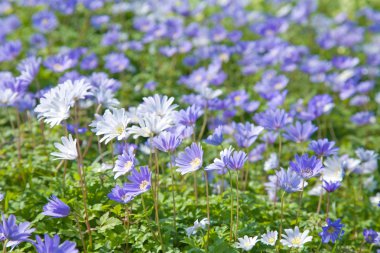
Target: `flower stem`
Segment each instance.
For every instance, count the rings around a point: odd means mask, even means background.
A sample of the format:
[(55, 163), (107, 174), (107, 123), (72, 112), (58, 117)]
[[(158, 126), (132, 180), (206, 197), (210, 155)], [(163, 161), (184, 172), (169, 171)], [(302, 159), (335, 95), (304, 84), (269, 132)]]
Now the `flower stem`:
[(204, 173), (206, 184), (206, 195), (207, 211), (207, 216), (208, 222), (207, 227), (208, 225), (207, 236), (206, 247), (206, 252), (208, 252), (209, 235), (210, 233), (210, 213), (209, 200), (209, 196), (208, 179), (207, 173), (205, 170)]
[(175, 236), (177, 236), (176, 221), (176, 205), (175, 196), (176, 186), (174, 174), (174, 170), (172, 162), (172, 155), (169, 151), (170, 167), (169, 169), (171, 173), (172, 185), (172, 192), (173, 210), (173, 228), (175, 232)]
[[(155, 217), (157, 225), (158, 233), (161, 245), (161, 248), (163, 252), (165, 252), (162, 237), (160, 226), (159, 215), (159, 198), (158, 194), (159, 190), (159, 167), (157, 151), (155, 150), (154, 154), (155, 158), (155, 189), (154, 193), (155, 205)], [(153, 146), (149, 147), (152, 148), (152, 147)]]
[(208, 106), (207, 103), (204, 111), (204, 116), (202, 125), (201, 130), (198, 137), (198, 141), (200, 141), (203, 136), (205, 130), (207, 125), (208, 115)]
[(3, 251), (1, 252), (6, 253), (7, 251), (6, 246), (8, 242), (8, 240), (5, 240), (3, 243)]
[(238, 230), (239, 220), (239, 189), (238, 185), (239, 181), (239, 174), (237, 170), (236, 172), (236, 204), (237, 202), (236, 207), (236, 225), (235, 240), (237, 239)]
[(281, 196), (281, 213), (280, 224), (279, 235), (279, 239), (281, 239), (282, 232), (283, 218), (283, 213), (284, 199), (285, 191), (284, 191)]
[(304, 189), (305, 181), (304, 179), (302, 182), (302, 189), (300, 193), (299, 202), (298, 211), (297, 209), (296, 224), (298, 225), (299, 214), (300, 214), (302, 203)]
[(196, 208), (198, 205), (198, 198), (197, 183), (197, 179), (195, 171), (193, 174), (194, 188), (194, 193)]
[(331, 193), (327, 192), (327, 199), (326, 214), (326, 221), (328, 219), (329, 215), (329, 210), (330, 206), (329, 208), (330, 204), (330, 194)]
[(228, 171), (230, 180), (230, 198), (231, 202), (230, 209), (230, 242), (232, 242), (232, 238), (233, 222), (233, 196), (232, 179), (231, 173), (232, 172)]
[(87, 250), (85, 242), (83, 236), (80, 225), (78, 218), (76, 214), (74, 214), (74, 215), (76, 222), (78, 230), (78, 231), (80, 238), (82, 244), (83, 250), (84, 253), (87, 253)]

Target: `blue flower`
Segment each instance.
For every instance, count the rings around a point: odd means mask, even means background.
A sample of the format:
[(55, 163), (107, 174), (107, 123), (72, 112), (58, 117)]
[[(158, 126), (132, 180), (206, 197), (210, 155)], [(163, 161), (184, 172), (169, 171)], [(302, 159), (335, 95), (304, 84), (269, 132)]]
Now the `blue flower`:
[(135, 193), (129, 191), (129, 189), (125, 189), (125, 183), (122, 188), (118, 185), (116, 185), (108, 195), (107, 195), (109, 199), (113, 200), (120, 203), (125, 204), (129, 202), (134, 199), (135, 195), (136, 197)]
[(30, 224), (29, 222), (25, 222), (21, 223), (18, 225), (16, 223), (16, 218), (14, 215), (10, 215), (7, 220), (7, 218), (3, 215), (2, 216), (2, 223), (0, 223), (0, 241), (3, 241), (8, 240), (7, 247), (14, 247), (20, 243), (26, 241), (30, 241), (29, 236), (30, 238), (32, 231), (33, 233), (35, 229), (30, 228)]
[(241, 151), (233, 151), (229, 156), (225, 156), (223, 159), (223, 161), (226, 165), (228, 169), (233, 170), (238, 170), (242, 168), (243, 168), (244, 164), (247, 159), (247, 156), (245, 152)]
[(285, 129), (285, 133), (283, 134), (284, 138), (295, 142), (298, 143), (302, 142), (307, 141), (314, 132), (317, 131), (318, 127), (314, 126), (310, 121), (304, 122), (306, 123), (301, 123), (297, 121), (295, 125), (290, 126)]
[(260, 113), (259, 113), (254, 116), (254, 120), (261, 126), (268, 130), (277, 131), (283, 128), (287, 124), (288, 118), (288, 114), (283, 110), (278, 109), (272, 110), (274, 109), (269, 109), (264, 112)]
[(243, 148), (247, 148), (251, 146), (255, 141), (260, 133), (264, 130), (264, 128), (260, 126), (253, 126), (255, 125), (248, 122), (244, 123), (246, 124), (240, 123), (239, 122), (236, 126), (235, 125), (236, 129), (234, 136), (239, 147)]
[(195, 143), (192, 143), (191, 146), (186, 148), (184, 152), (180, 153), (175, 161), (178, 168), (176, 171), (181, 173), (183, 175), (197, 170), (202, 166), (203, 162), (203, 151), (201, 146)]
[(54, 237), (50, 237), (47, 233), (44, 236), (44, 241), (38, 236), (36, 236), (36, 241), (37, 242), (33, 243), (36, 249), (37, 253), (78, 253), (78, 251), (76, 248), (76, 243), (69, 241), (64, 241), (61, 245), (60, 243), (60, 239), (58, 235), (54, 235)]
[(193, 105), (184, 110), (180, 110), (176, 115), (178, 119), (178, 123), (182, 125), (190, 127), (195, 125), (195, 124), (197, 120), (203, 113), (203, 112), (200, 107), (196, 106), (197, 105)]
[(223, 141), (224, 140), (223, 135), (223, 128), (222, 126), (218, 126), (214, 131), (214, 133), (212, 135), (208, 136), (206, 140), (204, 141), (208, 144), (216, 146), (220, 145)]
[(337, 190), (341, 185), (341, 182), (339, 181), (334, 181), (336, 182), (330, 181), (325, 181), (324, 179), (322, 187), (328, 192), (333, 192)]
[(377, 232), (371, 229), (364, 229), (363, 231), (363, 235), (366, 242), (369, 243), (374, 243), (375, 241), (378, 237), (379, 236)]
[(132, 170), (132, 172), (130, 176), (128, 176), (129, 183), (125, 183), (124, 185), (124, 189), (135, 194), (136, 195), (138, 195), (147, 191), (151, 188), (151, 172), (150, 172), (148, 167), (146, 166), (141, 166), (139, 171), (135, 170), (137, 169)]
[(337, 240), (341, 240), (341, 238), (344, 233), (343, 226), (345, 225), (341, 223), (341, 219), (337, 219), (336, 221), (333, 221), (329, 219), (327, 219), (327, 225), (323, 227), (322, 228), (322, 232), (319, 233), (320, 237), (321, 236), (323, 244), (324, 243), (328, 243), (330, 240), (333, 244)]
[(294, 193), (292, 192), (302, 191), (302, 188), (303, 180), (297, 173), (290, 169), (286, 170), (285, 171), (282, 167), (281, 170), (276, 172), (277, 180), (279, 187), (288, 193)]
[(301, 156), (296, 155), (295, 158), (295, 162), (290, 161), (290, 168), (294, 171), (300, 176), (304, 179), (308, 179), (317, 175), (322, 171), (322, 164), (321, 160), (320, 160), (314, 156), (312, 156), (309, 158), (308, 154), (305, 154)]
[(177, 147), (181, 144), (182, 140), (182, 139), (177, 136), (176, 134), (168, 132), (162, 132), (161, 134), (153, 138), (153, 145), (155, 148), (164, 152), (174, 152)]
[(56, 218), (62, 218), (68, 216), (70, 213), (70, 207), (54, 195), (52, 195), (49, 200), (49, 201), (43, 208), (44, 212), (41, 214), (48, 216), (50, 216)]
[(309, 145), (309, 149), (313, 151), (318, 157), (326, 157), (331, 155), (335, 155), (337, 154), (339, 149), (336, 147), (335, 146), (335, 142), (331, 141), (331, 142), (326, 139), (320, 139), (316, 141), (313, 140)]
[(136, 161), (134, 151), (135, 150), (133, 146), (131, 146), (127, 148), (129, 149), (123, 150), (123, 151), (122, 155), (119, 155), (115, 163), (115, 167), (113, 168), (113, 172), (117, 172), (116, 173), (114, 177), (115, 179), (123, 175), (124, 175), (133, 169), (136, 163)]

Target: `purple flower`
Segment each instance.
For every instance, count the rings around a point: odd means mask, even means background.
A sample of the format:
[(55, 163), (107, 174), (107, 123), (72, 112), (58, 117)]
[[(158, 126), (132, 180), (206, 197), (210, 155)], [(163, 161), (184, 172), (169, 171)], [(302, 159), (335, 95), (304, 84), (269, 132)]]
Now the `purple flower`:
[(7, 247), (14, 247), (20, 243), (26, 241), (30, 241), (29, 236), (30, 238), (32, 231), (33, 233), (35, 229), (30, 228), (30, 224), (29, 222), (25, 222), (21, 223), (18, 225), (16, 223), (16, 218), (14, 215), (10, 215), (7, 220), (4, 214), (3, 216), (2, 214), (2, 223), (0, 223), (0, 241), (3, 241), (8, 240)]
[(366, 242), (369, 243), (374, 243), (375, 241), (378, 237), (379, 236), (377, 232), (371, 229), (364, 229), (363, 231), (363, 235)]
[(326, 157), (332, 155), (336, 155), (338, 152), (339, 148), (335, 147), (335, 142), (331, 141), (331, 142), (326, 139), (320, 139), (316, 141), (313, 140), (309, 145), (309, 149), (313, 151), (318, 157)]
[(146, 83), (145, 82), (144, 88), (150, 90), (150, 91), (154, 91), (156, 88), (158, 84), (156, 84), (158, 83), (154, 81), (150, 81)]
[(66, 15), (72, 14), (75, 10), (77, 2), (77, 0), (49, 0), (48, 2), (51, 8), (54, 10), (58, 11), (63, 14)]
[(334, 58), (333, 56), (332, 62), (333, 66), (337, 68), (338, 69), (346, 69), (355, 67), (359, 62), (359, 59), (355, 57), (341, 56), (335, 56)]
[(33, 15), (32, 19), (33, 25), (37, 30), (43, 33), (47, 33), (53, 30), (57, 27), (58, 23), (56, 17), (53, 12), (47, 11), (40, 11)]
[(278, 109), (272, 110), (274, 109), (269, 109), (264, 112), (260, 113), (259, 113), (254, 116), (254, 120), (261, 126), (268, 130), (277, 131), (278, 131), (283, 128), (287, 124), (288, 118), (288, 114), (283, 110)]
[(278, 186), (286, 192), (289, 193), (297, 192), (298, 191), (302, 191), (303, 180), (297, 173), (290, 169), (286, 170), (285, 171), (282, 167), (281, 170), (276, 172)]
[(33, 243), (36, 249), (37, 253), (76, 253), (80, 252), (76, 249), (76, 243), (74, 242), (68, 241), (64, 241), (61, 245), (60, 243), (60, 239), (58, 235), (54, 235), (54, 237), (50, 237), (47, 233), (44, 236), (44, 241), (38, 236), (36, 236), (36, 241), (37, 242)]
[(17, 40), (13, 41), (7, 41), (3, 43), (1, 43), (0, 48), (0, 62), (12, 61), (13, 60), (20, 54), (22, 47), (21, 41)]
[(333, 221), (328, 218), (327, 221), (326, 219), (327, 225), (323, 227), (322, 228), (322, 232), (319, 233), (320, 237), (322, 238), (322, 242), (324, 243), (328, 243), (330, 240), (333, 244), (337, 240), (341, 240), (342, 235), (343, 237), (344, 232), (343, 228), (344, 224), (341, 223), (341, 219), (337, 219), (336, 221)]
[(301, 123), (298, 121), (293, 125), (289, 126), (285, 129), (285, 133), (283, 135), (286, 139), (299, 143), (306, 141), (307, 141), (314, 132), (317, 131), (318, 127), (314, 126), (310, 121), (304, 122), (306, 123)]
[(329, 181), (323, 180), (323, 184), (322, 185), (323, 189), (324, 189), (328, 192), (330, 193), (336, 191), (339, 187), (340, 189), (341, 183), (340, 181)]
[(123, 54), (121, 53), (112, 53), (105, 56), (105, 58), (106, 63), (105, 64), (105, 68), (107, 69), (112, 73), (117, 73), (121, 72), (125, 70), (129, 67), (130, 63), (129, 59)]
[(121, 187), (118, 185), (117, 184), (107, 196), (110, 199), (123, 204), (126, 204), (132, 200), (133, 200), (136, 195), (134, 192), (130, 192), (128, 188), (127, 190), (124, 183), (123, 187)]
[(197, 170), (202, 167), (203, 161), (203, 152), (202, 148), (199, 144), (193, 143), (192, 143), (190, 147), (186, 147), (185, 151), (179, 154), (175, 161), (178, 168), (176, 171), (181, 173), (183, 175)]
[(82, 70), (91, 70), (96, 68), (98, 64), (98, 62), (97, 57), (95, 53), (93, 53), (83, 58), (81, 62), (80, 66)]
[(265, 144), (258, 144), (248, 155), (248, 160), (251, 162), (255, 162), (263, 159), (263, 154), (266, 150), (267, 148)]
[(174, 152), (177, 147), (181, 144), (182, 140), (180, 137), (173, 133), (168, 132), (164, 131), (166, 132), (163, 132), (159, 135), (153, 138), (153, 145), (155, 148), (164, 152)]
[(135, 169), (133, 169), (131, 174), (132, 175), (128, 176), (129, 183), (125, 183), (124, 185), (124, 189), (131, 193), (132, 193), (136, 196), (143, 193), (147, 191), (151, 188), (151, 172), (150, 172), (148, 167), (146, 166), (141, 166), (139, 172)]
[(375, 117), (373, 112), (367, 111), (362, 111), (364, 112), (359, 112), (355, 114), (351, 117), (351, 121), (355, 124), (360, 126), (370, 124), (374, 124), (376, 121), (376, 117)]
[(241, 151), (234, 151), (228, 156), (224, 156), (223, 159), (224, 164), (226, 165), (228, 169), (233, 170), (238, 170), (242, 168), (243, 168), (244, 164), (247, 159), (247, 156), (245, 152)]
[(301, 112), (300, 118), (304, 120), (313, 120), (321, 116), (321, 115), (326, 114), (330, 112), (334, 106), (333, 100), (331, 96), (327, 94), (323, 94), (321, 95), (317, 95), (315, 96), (309, 101), (307, 111)]
[(53, 71), (54, 72), (58, 72), (58, 73), (66, 71), (66, 70), (74, 67), (77, 63), (77, 59), (73, 57), (66, 53), (62, 53), (60, 54), (51, 56), (47, 58), (44, 62), (44, 66)]
[(305, 154), (301, 156), (296, 155), (295, 158), (295, 162), (291, 161), (290, 164), (290, 168), (300, 176), (304, 179), (308, 179), (317, 175), (322, 171), (322, 162), (317, 157), (313, 156), (309, 158), (308, 154)]
[(225, 163), (229, 161), (229, 160), (233, 151), (233, 148), (230, 146), (227, 150), (227, 148), (221, 151), (220, 154), (220, 160), (219, 158), (215, 158), (212, 164), (208, 165), (205, 169), (206, 171), (213, 170), (217, 170), (220, 174), (224, 174), (227, 173), (228, 165)]
[(239, 123), (235, 126), (236, 130), (235, 129), (234, 137), (239, 147), (243, 148), (247, 148), (251, 146), (255, 141), (260, 133), (262, 132), (264, 128), (260, 126), (254, 126), (254, 124), (247, 122), (245, 124), (241, 123)]
[(49, 200), (49, 201), (43, 208), (44, 212), (42, 214), (46, 216), (50, 216), (56, 218), (60, 218), (67, 217), (70, 213), (70, 207), (54, 195), (52, 195)]
[(204, 141), (208, 144), (216, 146), (220, 145), (223, 141), (224, 140), (223, 135), (223, 128), (222, 126), (218, 126), (214, 131), (214, 133), (212, 135), (208, 136), (206, 140)]
[(45, 37), (43, 36), (45, 35), (39, 34), (38, 33), (36, 34), (31, 35), (30, 40), (29, 38), (29, 43), (30, 43), (32, 48), (37, 49), (41, 49), (46, 47), (47, 46), (47, 42)]
[(115, 163), (115, 167), (113, 168), (113, 172), (116, 172), (114, 179), (115, 179), (123, 175), (124, 175), (134, 169), (136, 162), (134, 151), (134, 147), (132, 146), (125, 150), (124, 149), (122, 155), (119, 155), (118, 158)]
[(196, 122), (196, 121), (203, 113), (203, 112), (200, 107), (196, 106), (197, 105), (192, 105), (185, 110), (181, 110), (177, 113), (178, 123), (185, 126), (194, 126)]

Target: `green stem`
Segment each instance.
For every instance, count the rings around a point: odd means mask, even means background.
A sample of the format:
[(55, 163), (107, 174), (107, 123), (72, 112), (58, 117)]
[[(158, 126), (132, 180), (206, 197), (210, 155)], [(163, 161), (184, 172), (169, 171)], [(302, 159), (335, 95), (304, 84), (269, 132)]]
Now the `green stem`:
[(207, 211), (207, 216), (208, 222), (207, 227), (208, 225), (207, 235), (206, 248), (206, 252), (208, 252), (209, 235), (210, 233), (210, 211), (209, 200), (209, 196), (208, 179), (207, 173), (205, 170), (204, 173), (206, 184), (206, 195)]
[(3, 251), (1, 252), (6, 253), (7, 251), (6, 246), (8, 242), (8, 240), (5, 240), (3, 243)]
[[(155, 158), (155, 190), (154, 194), (155, 204), (155, 217), (157, 224), (158, 232), (162, 251), (165, 252), (162, 237), (160, 226), (159, 215), (159, 199), (158, 195), (159, 187), (159, 167), (157, 151), (155, 150), (154, 154)], [(152, 148), (152, 147), (153, 146), (149, 147)]]
[(305, 181), (304, 179), (302, 182), (302, 189), (300, 193), (299, 203), (296, 219), (296, 224), (298, 225), (299, 214), (300, 214), (302, 203), (304, 189)]
[(77, 225), (78, 231), (82, 245), (84, 253), (87, 253), (87, 250), (83, 235), (81, 229), (80, 225), (77, 215), (78, 214), (74, 214), (75, 220)]
[(231, 202), (230, 209), (230, 241), (232, 244), (232, 238), (233, 222), (233, 189), (231, 172), (229, 171), (228, 170), (230, 181), (230, 198)]
[(173, 210), (173, 226), (175, 233), (176, 237), (177, 236), (176, 223), (176, 205), (175, 196), (176, 186), (174, 174), (174, 170), (172, 162), (172, 155), (169, 151), (170, 166), (169, 170), (170, 168), (172, 183), (172, 192)]
[(281, 239), (282, 232), (283, 220), (283, 213), (284, 199), (285, 191), (284, 191), (281, 196), (281, 213), (280, 224), (279, 235), (279, 239)]
[(237, 202), (236, 209), (236, 225), (235, 240), (237, 239), (238, 230), (239, 220), (239, 189), (238, 185), (239, 181), (239, 175), (237, 170), (236, 172), (236, 204)]

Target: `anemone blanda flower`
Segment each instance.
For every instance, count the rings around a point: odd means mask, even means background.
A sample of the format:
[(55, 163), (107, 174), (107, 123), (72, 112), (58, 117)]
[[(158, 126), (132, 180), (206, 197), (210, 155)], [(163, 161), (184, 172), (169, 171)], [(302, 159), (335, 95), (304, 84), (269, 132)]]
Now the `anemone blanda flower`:
[(294, 171), (300, 176), (304, 179), (308, 179), (317, 175), (322, 171), (323, 167), (322, 168), (322, 163), (319, 159), (314, 156), (312, 156), (309, 158), (308, 154), (305, 154), (301, 156), (296, 155), (295, 158), (295, 162), (291, 161), (290, 164), (290, 168)]
[(262, 235), (260, 241), (265, 244), (268, 245), (274, 246), (275, 245), (278, 238), (278, 232), (276, 231), (268, 231), (268, 232)]
[(171, 117), (167, 115), (162, 116), (162, 117), (157, 115), (153, 113), (147, 113), (137, 119), (138, 122), (138, 126), (134, 125), (130, 127), (127, 129), (128, 135), (133, 135), (133, 138), (137, 139), (139, 137), (146, 137), (146, 138), (155, 136), (168, 129), (173, 126), (173, 121)]
[(208, 144), (216, 146), (220, 145), (223, 141), (224, 140), (223, 135), (223, 128), (222, 126), (218, 126), (214, 131), (212, 135), (208, 136), (205, 141)]
[(123, 175), (124, 175), (134, 169), (136, 161), (134, 152), (134, 148), (132, 146), (127, 149), (128, 150), (123, 150), (123, 154), (119, 155), (115, 163), (115, 165), (113, 169), (113, 172), (115, 172), (114, 179), (115, 179)]
[(228, 165), (224, 162), (228, 162), (229, 159), (234, 150), (231, 145), (227, 150), (227, 148), (221, 151), (220, 154), (220, 158), (215, 158), (213, 163), (207, 166), (206, 167), (205, 169), (206, 171), (211, 170), (219, 170), (217, 171), (221, 174), (223, 174), (227, 173)]
[(77, 140), (72, 138), (71, 134), (69, 134), (69, 138), (65, 136), (61, 137), (62, 144), (60, 143), (54, 143), (54, 146), (61, 152), (52, 152), (51, 155), (56, 157), (55, 160), (59, 159), (64, 160), (73, 160), (77, 159), (78, 155), (76, 141), (77, 143)]
[(244, 123), (246, 124), (240, 123), (236, 124), (236, 130), (234, 134), (234, 137), (239, 147), (243, 148), (247, 148), (251, 146), (255, 141), (260, 133), (264, 130), (264, 128), (260, 126), (253, 126), (255, 125), (248, 122)]
[(324, 162), (324, 166), (322, 170), (322, 176), (324, 180), (334, 182), (342, 181), (344, 176), (344, 169), (343, 162), (337, 157), (328, 157)]
[(333, 221), (328, 218), (326, 221), (326, 226), (322, 227), (322, 232), (319, 233), (319, 235), (322, 239), (323, 244), (324, 243), (328, 243), (330, 241), (334, 244), (336, 240), (340, 240), (344, 232), (343, 228), (344, 224), (341, 223), (341, 219), (337, 219), (336, 221)]
[(333, 192), (337, 190), (341, 185), (341, 182), (339, 181), (329, 181), (323, 180), (322, 186), (324, 190), (325, 189), (328, 192)]
[(92, 123), (90, 126), (94, 127), (94, 131), (96, 132), (96, 135), (103, 135), (99, 142), (105, 141), (105, 145), (116, 137), (119, 141), (124, 139), (128, 136), (127, 131), (127, 126), (131, 120), (127, 116), (124, 108), (120, 109), (112, 109), (112, 112), (107, 109), (102, 117)]
[(309, 242), (312, 240), (312, 236), (308, 236), (309, 232), (309, 230), (305, 230), (305, 231), (301, 233), (299, 230), (298, 226), (297, 226), (293, 229), (285, 229), (285, 234), (284, 234), (281, 236), (285, 239), (281, 239), (281, 243), (285, 246), (287, 246), (291, 248), (301, 248), (303, 247), (305, 243)]
[(74, 242), (68, 241), (64, 241), (61, 245), (60, 243), (60, 239), (58, 235), (53, 235), (55, 236), (51, 237), (47, 234), (45, 234), (44, 237), (44, 242), (37, 234), (36, 238), (36, 242), (34, 243), (33, 243), (36, 249), (37, 253), (76, 253), (80, 252), (76, 249), (76, 243)]
[(194, 225), (185, 229), (187, 236), (189, 237), (194, 234), (200, 229), (205, 229), (208, 224), (209, 224), (209, 220), (206, 218), (204, 218), (200, 221), (198, 221), (198, 218), (194, 223)]
[(178, 123), (182, 125), (189, 126), (187, 127), (194, 126), (196, 122), (196, 121), (203, 113), (203, 112), (200, 107), (196, 106), (197, 105), (193, 105), (184, 110), (179, 110), (181, 111), (177, 112), (176, 117), (178, 119)]
[(319, 139), (315, 141), (314, 140), (310, 142), (309, 147), (309, 149), (313, 151), (315, 155), (316, 155), (319, 157), (326, 157), (332, 155), (336, 155), (338, 152), (339, 148), (335, 147), (335, 142), (331, 141), (331, 142), (326, 139)]
[(54, 195), (52, 195), (49, 200), (49, 201), (43, 208), (43, 215), (52, 217), (57, 218), (62, 218), (68, 216), (70, 213), (70, 207)]
[(294, 124), (296, 125), (292, 125), (288, 126), (285, 130), (285, 133), (282, 135), (287, 139), (293, 141), (297, 143), (300, 143), (308, 140), (313, 133), (319, 128), (315, 126), (309, 121), (308, 121), (304, 123), (298, 121)]
[(14, 215), (10, 215), (7, 219), (5, 215), (2, 215), (2, 223), (0, 223), (0, 241), (3, 241), (8, 240), (6, 247), (14, 247), (18, 245), (20, 243), (26, 241), (32, 241), (28, 238), (32, 235), (31, 234), (36, 229), (30, 228), (30, 223), (28, 222), (24, 222), (17, 225), (16, 222), (16, 218)]
[(181, 144), (182, 140), (181, 138), (174, 133), (166, 132), (167, 131), (163, 132), (159, 135), (153, 138), (153, 146), (157, 149), (164, 152), (174, 152), (177, 147)]
[(236, 248), (239, 248), (244, 250), (245, 251), (249, 251), (255, 246), (258, 241), (257, 238), (258, 238), (257, 236), (253, 237), (248, 237), (246, 234), (244, 237), (240, 238), (238, 238), (238, 242), (236, 244)]
[(151, 188), (151, 172), (150, 172), (148, 167), (146, 166), (141, 166), (139, 171), (135, 169), (133, 169), (131, 175), (128, 176), (128, 178), (129, 182), (124, 184), (124, 189), (136, 195), (142, 194), (143, 193), (147, 191)]
[(298, 191), (302, 191), (303, 180), (301, 176), (300, 176), (295, 172), (291, 169), (285, 170), (282, 167), (281, 170), (276, 172), (276, 174), (278, 182), (279, 187), (288, 193), (296, 192)]
[(223, 159), (224, 164), (226, 165), (228, 169), (233, 170), (237, 170), (242, 169), (247, 159), (247, 156), (245, 152), (241, 151), (234, 151), (228, 156), (224, 156)]
[(154, 114), (160, 117), (165, 117), (168, 119), (173, 119), (174, 113), (175, 115), (175, 109), (179, 106), (175, 104), (173, 104), (174, 100), (173, 96), (169, 98), (167, 96), (163, 96), (158, 94), (153, 95), (155, 96), (145, 97), (143, 99), (143, 103), (139, 105), (137, 109), (139, 115), (140, 114), (144, 114), (148, 115), (150, 114)]
[(121, 187), (118, 185), (115, 186), (108, 195), (107, 195), (109, 199), (113, 200), (120, 203), (125, 204), (133, 200), (136, 195), (134, 192), (130, 192), (129, 189), (125, 189), (125, 184)]
[(375, 241), (379, 236), (379, 234), (375, 231), (372, 229), (364, 229), (363, 231), (363, 235), (366, 242), (369, 243), (374, 243)]
[(199, 144), (195, 143), (192, 143), (190, 147), (186, 147), (184, 152), (180, 153), (176, 159), (175, 161), (178, 168), (176, 171), (179, 172), (183, 175), (197, 170), (202, 167), (203, 161), (203, 152), (202, 148)]
[(254, 116), (254, 120), (261, 126), (268, 130), (277, 131), (284, 128), (285, 126), (288, 122), (288, 115), (285, 110), (275, 109), (276, 110), (270, 109), (269, 109), (264, 112), (260, 113), (259, 113)]

